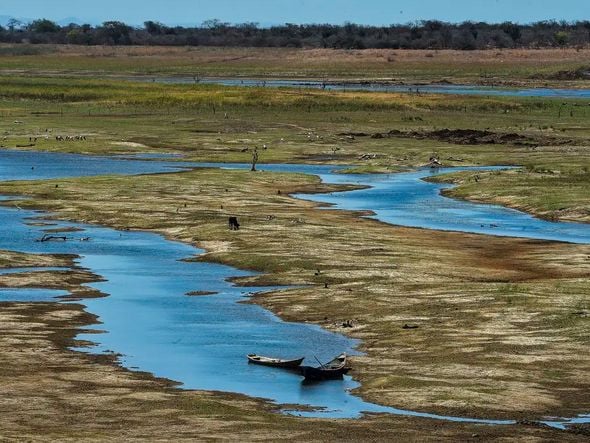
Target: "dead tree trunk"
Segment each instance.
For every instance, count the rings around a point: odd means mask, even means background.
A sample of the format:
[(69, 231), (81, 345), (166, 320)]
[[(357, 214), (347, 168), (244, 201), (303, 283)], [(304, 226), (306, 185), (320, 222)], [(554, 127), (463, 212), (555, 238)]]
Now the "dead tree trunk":
[(252, 153), (252, 162), (251, 171), (254, 172), (256, 171), (256, 166), (258, 162), (258, 154), (257, 147), (255, 147)]

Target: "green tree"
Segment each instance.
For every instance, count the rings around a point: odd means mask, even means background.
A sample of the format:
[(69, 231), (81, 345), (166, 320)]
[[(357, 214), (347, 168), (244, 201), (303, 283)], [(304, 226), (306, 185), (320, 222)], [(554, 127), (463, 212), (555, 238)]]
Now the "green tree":
[(147, 21), (145, 22), (144, 23), (144, 27), (145, 31), (151, 35), (159, 35), (163, 34), (166, 27), (162, 24), (158, 22), (151, 21)]
[(84, 45), (88, 45), (92, 42), (92, 38), (89, 33), (84, 31), (84, 29), (80, 27), (81, 28), (75, 28), (69, 31), (66, 35), (66, 39), (67, 43), (71, 44)]
[(50, 20), (46, 19), (40, 19), (34, 21), (28, 25), (28, 30), (35, 33), (56, 33), (60, 31), (61, 27), (54, 22)]
[(105, 43), (109, 43), (117, 45), (120, 44), (129, 44), (130, 40), (129, 36), (132, 28), (124, 23), (119, 21), (108, 21), (103, 23), (99, 30), (100, 34), (108, 41)]
[(564, 31), (560, 31), (555, 33), (554, 37), (557, 44), (562, 47), (567, 45), (569, 41), (569, 33), (568, 33)]
[(512, 38), (513, 42), (517, 42), (521, 39), (522, 35), (521, 26), (517, 24), (510, 22), (503, 22), (505, 23), (501, 24), (501, 29), (508, 35)]

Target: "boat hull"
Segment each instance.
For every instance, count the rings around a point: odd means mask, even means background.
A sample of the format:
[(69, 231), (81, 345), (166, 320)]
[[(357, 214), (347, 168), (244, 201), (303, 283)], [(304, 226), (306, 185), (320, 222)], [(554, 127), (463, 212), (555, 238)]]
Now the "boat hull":
[(342, 354), (329, 362), (318, 367), (304, 366), (300, 368), (301, 375), (303, 375), (306, 380), (312, 380), (316, 381), (318, 380), (341, 379), (350, 369), (347, 364), (347, 354)]
[(298, 369), (305, 358), (301, 358), (292, 360), (286, 360), (267, 357), (260, 356), (256, 355), (247, 355), (249, 363), (265, 366), (272, 367), (282, 368), (287, 369)]
[(351, 369), (344, 366), (340, 368), (330, 369), (326, 369), (307, 366), (300, 367), (301, 374), (307, 380), (321, 380), (340, 379)]

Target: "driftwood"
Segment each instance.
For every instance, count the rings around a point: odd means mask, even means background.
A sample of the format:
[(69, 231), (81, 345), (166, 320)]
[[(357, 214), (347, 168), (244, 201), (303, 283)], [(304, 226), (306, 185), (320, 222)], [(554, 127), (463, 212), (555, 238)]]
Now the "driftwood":
[(67, 241), (67, 237), (65, 236), (58, 236), (46, 234), (44, 236), (39, 239), (36, 240), (36, 242), (40, 242), (57, 241)]
[(379, 158), (377, 154), (363, 154), (359, 156), (359, 160), (367, 160)]
[(431, 156), (429, 160), (428, 166), (429, 166), (432, 168), (438, 168), (443, 166), (442, 164), (436, 156)]
[(417, 329), (420, 327), (416, 325), (411, 325), (405, 324), (402, 328), (402, 329), (407, 330)]

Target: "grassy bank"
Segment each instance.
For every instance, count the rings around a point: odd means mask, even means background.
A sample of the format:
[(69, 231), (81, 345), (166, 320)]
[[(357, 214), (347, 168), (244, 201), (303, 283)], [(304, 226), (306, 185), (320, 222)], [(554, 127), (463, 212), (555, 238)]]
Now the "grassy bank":
[[(495, 84), (564, 85), (563, 81), (551, 80), (557, 73), (571, 71), (590, 65), (590, 49), (491, 50), (475, 51), (431, 50), (342, 50), (320, 49), (184, 47), (98, 47), (39, 45), (0, 45), (0, 72), (9, 72), (93, 75), (157, 75), (269, 77), (330, 79), (389, 79), (411, 83), (447, 80), (458, 83)], [(585, 81), (565, 82), (574, 86), (583, 86)]]
[[(259, 147), (261, 162), (325, 162), (354, 165), (361, 171), (393, 171), (426, 164), (433, 154), (446, 165), (524, 165), (523, 172), (490, 175), (488, 180), (477, 182), (477, 194), (506, 195), (499, 202), (540, 214), (552, 210), (551, 218), (586, 220), (587, 193), (590, 189), (587, 172), (590, 168), (590, 109), (583, 100), (528, 98), (499, 98), (321, 91), (261, 88), (247, 89), (200, 85), (165, 85), (86, 79), (0, 77), (0, 124), (0, 147), (90, 153), (155, 152), (178, 152), (193, 160), (248, 162), (254, 147)], [(544, 183), (548, 173), (560, 181), (550, 192), (555, 203), (550, 207), (543, 207), (547, 195)], [(452, 136), (455, 130), (482, 131), (488, 138)], [(85, 140), (58, 141), (55, 136), (72, 137), (84, 135)], [(440, 137), (441, 130), (450, 130), (451, 136)], [(388, 136), (391, 130), (398, 131), (395, 136)]]
[(553, 221), (564, 220), (590, 222), (590, 201), (588, 197), (590, 190), (590, 176), (585, 165), (580, 165), (574, 173), (564, 173), (560, 170), (545, 169), (531, 170), (527, 168), (522, 170), (498, 173), (457, 173), (433, 179), (437, 181), (457, 184), (459, 186), (445, 191), (445, 195), (456, 198), (462, 198), (479, 202), (500, 204), (531, 213), (539, 217)]

